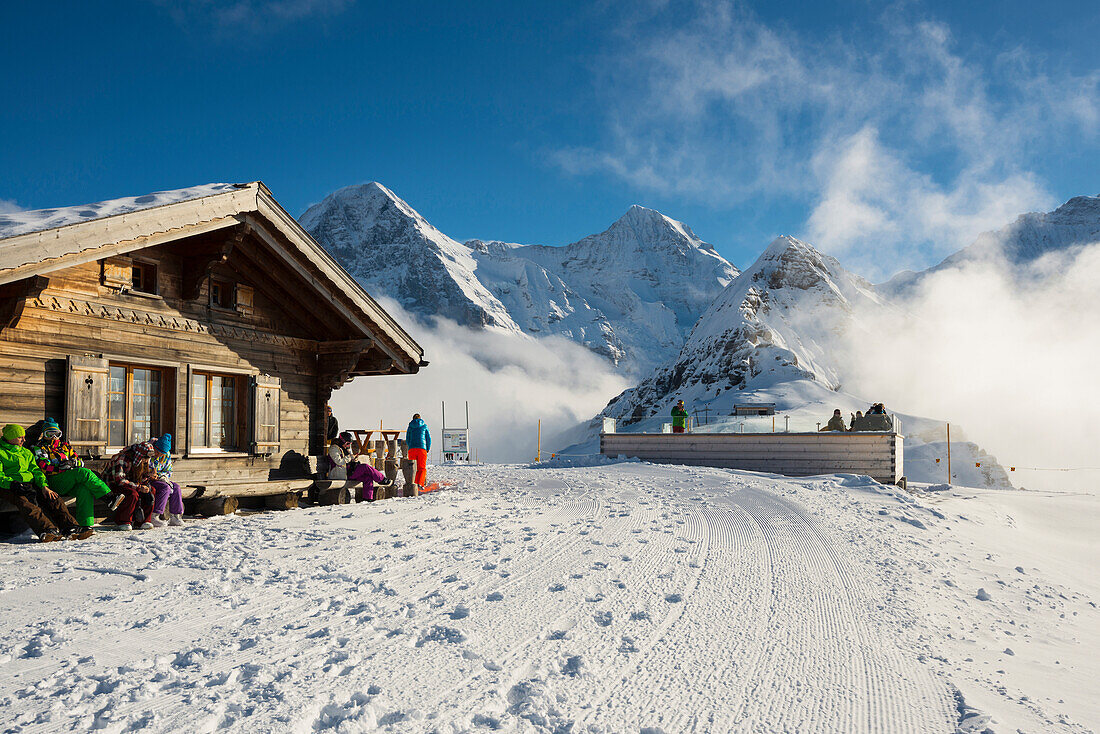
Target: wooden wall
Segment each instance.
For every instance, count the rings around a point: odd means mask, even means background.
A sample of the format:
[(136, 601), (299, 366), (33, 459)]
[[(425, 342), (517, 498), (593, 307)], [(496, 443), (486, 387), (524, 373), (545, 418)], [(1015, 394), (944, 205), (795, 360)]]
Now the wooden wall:
[(903, 436), (892, 433), (856, 433), (825, 432), (821, 433), (721, 434), (651, 434), (603, 433), (600, 438), (602, 455), (625, 456), (658, 463), (710, 466), (774, 473), (792, 476), (807, 476), (832, 473), (866, 474), (883, 483), (894, 484), (903, 476)]
[[(194, 301), (182, 298), (184, 260), (178, 243), (132, 253), (135, 258), (157, 264), (160, 295), (122, 294), (101, 285), (101, 264), (94, 262), (46, 274), (50, 282), (40, 296), (28, 301), (17, 324), (0, 332), (0, 424), (12, 422), (28, 425), (49, 415), (64, 423), (67, 355), (102, 354), (113, 360), (178, 368), (171, 409), (165, 412), (168, 424), (162, 428), (175, 434), (177, 446), (184, 446), (187, 410), (187, 365), (268, 374), (282, 379), (281, 453), (295, 451), (308, 455), (317, 442), (323, 401), (328, 395), (318, 390), (318, 362), (316, 344), (324, 335), (309, 333), (281, 307), (256, 290), (251, 314), (209, 307), (206, 285)], [(245, 282), (232, 268), (232, 259), (214, 269), (234, 281)]]

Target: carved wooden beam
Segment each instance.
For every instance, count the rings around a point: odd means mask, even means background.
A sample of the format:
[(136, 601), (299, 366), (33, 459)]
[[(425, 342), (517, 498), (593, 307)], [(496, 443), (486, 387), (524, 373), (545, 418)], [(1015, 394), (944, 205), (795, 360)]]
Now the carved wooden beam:
[(14, 327), (23, 313), (27, 301), (38, 297), (49, 284), (49, 279), (42, 276), (32, 276), (32, 277), (6, 284), (0, 287), (0, 331)]

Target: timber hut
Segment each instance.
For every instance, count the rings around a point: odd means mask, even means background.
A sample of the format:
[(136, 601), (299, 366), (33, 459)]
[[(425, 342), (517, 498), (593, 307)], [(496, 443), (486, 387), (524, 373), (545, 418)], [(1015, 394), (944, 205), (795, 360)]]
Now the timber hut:
[(58, 418), (76, 451), (92, 459), (108, 457), (125, 445), (169, 432), (175, 437), (175, 477), (187, 497), (220, 498), (249, 495), (287, 496), (309, 486), (309, 458), (325, 451), (324, 410), (332, 391), (356, 376), (414, 374), (424, 364), (422, 348), (275, 200), (262, 182), (217, 184), (83, 206), (0, 215), (0, 421), (30, 425), (47, 416)]

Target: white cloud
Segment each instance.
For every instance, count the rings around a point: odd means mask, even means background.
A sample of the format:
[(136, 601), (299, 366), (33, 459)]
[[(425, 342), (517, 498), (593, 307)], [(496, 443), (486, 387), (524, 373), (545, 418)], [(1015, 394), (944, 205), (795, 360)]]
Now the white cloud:
[(725, 206), (758, 197), (789, 197), (809, 207), (805, 236), (822, 248), (841, 254), (857, 251), (875, 275), (907, 266), (923, 266), (1024, 211), (1045, 208), (1055, 202), (1033, 164), (1063, 141), (1100, 137), (1100, 72), (1054, 74), (1020, 47), (990, 58), (984, 49), (962, 49), (944, 24), (915, 20), (908, 7), (891, 9), (845, 36), (813, 36), (765, 23), (739, 2), (708, 0), (654, 16), (652, 22), (626, 22), (622, 47), (599, 61), (597, 89), (607, 102), (605, 135), (599, 143), (555, 151), (550, 159), (570, 174), (610, 173), (637, 187)]
[(930, 176), (916, 172), (883, 146), (875, 129), (869, 127), (831, 146), (823, 145), (813, 160), (813, 170), (823, 189), (806, 225), (808, 240), (844, 259), (845, 265), (877, 279), (903, 268), (939, 259), (971, 243), (978, 233), (1000, 227), (1028, 209), (1053, 207), (1056, 203), (1033, 174), (1019, 173), (991, 179), (983, 175), (982, 166), (975, 164), (964, 169), (947, 185), (937, 184)]
[(482, 461), (528, 462), (535, 458), (538, 423), (542, 419), (543, 447), (548, 447), (547, 439), (591, 417), (593, 412), (629, 385), (607, 362), (573, 342), (560, 338), (531, 339), (517, 335), (469, 329), (443, 319), (428, 327), (387, 299), (379, 299), (401, 324), (412, 325), (412, 333), (424, 349), (430, 364), (415, 376), (360, 378), (333, 393), (332, 404), (342, 427), (377, 427), (380, 419), (388, 427), (405, 428), (414, 412), (421, 412), (433, 435), (433, 456), (438, 446), (441, 402), (447, 401), (449, 427), (462, 427), (464, 401), (470, 401), (470, 442)]
[[(906, 311), (875, 309), (854, 316), (875, 335), (848, 345), (846, 384), (858, 384), (861, 394), (876, 395), (901, 412), (939, 418), (964, 427), (968, 436), (1008, 466), (1066, 469), (1098, 466), (1095, 447), (1096, 419), (1100, 414), (1100, 384), (1095, 375), (1100, 358), (1100, 302), (1095, 297), (1096, 273), (1100, 271), (1100, 242), (1070, 251), (1051, 254), (1019, 271), (998, 259), (974, 262), (929, 274), (906, 304)], [(1029, 487), (1072, 487), (1086, 481), (1094, 486), (1100, 472), (1047, 472), (1013, 474), (1013, 479)]]
[(20, 206), (13, 200), (0, 199), (0, 215), (5, 214), (9, 214), (24, 211), (24, 208)]

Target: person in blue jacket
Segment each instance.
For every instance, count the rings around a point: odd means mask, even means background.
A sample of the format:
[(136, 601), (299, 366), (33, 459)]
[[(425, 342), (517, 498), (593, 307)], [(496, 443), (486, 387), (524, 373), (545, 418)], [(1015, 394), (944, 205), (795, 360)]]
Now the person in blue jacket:
[(408, 452), (408, 458), (416, 463), (417, 469), (414, 482), (420, 490), (426, 484), (426, 473), (427, 459), (431, 444), (431, 438), (426, 424), (422, 419), (419, 413), (415, 413), (407, 428), (406, 437)]

